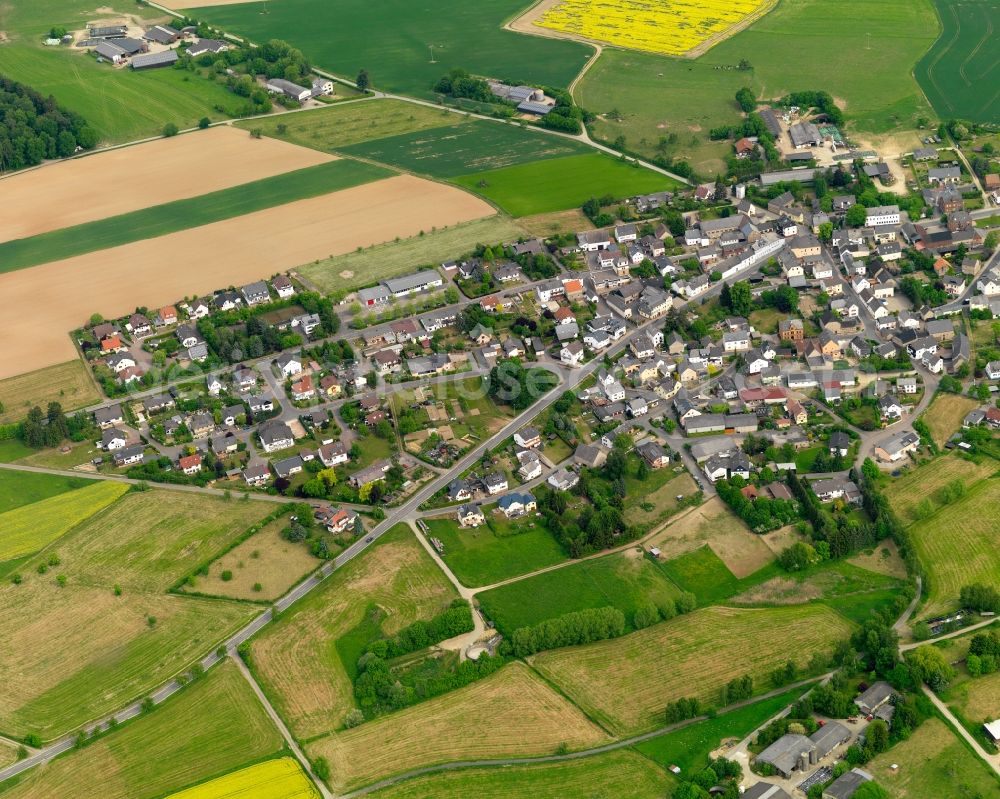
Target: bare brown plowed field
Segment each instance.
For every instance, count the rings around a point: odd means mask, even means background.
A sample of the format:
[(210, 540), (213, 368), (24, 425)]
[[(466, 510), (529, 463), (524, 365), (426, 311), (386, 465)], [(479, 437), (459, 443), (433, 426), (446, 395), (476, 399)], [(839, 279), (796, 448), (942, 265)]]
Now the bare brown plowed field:
[(38, 169), (16, 174), (0, 182), (0, 192), (6, 208), (18, 210), (0, 216), (0, 241), (22, 238), (215, 191), (333, 160), (328, 154), (269, 138), (253, 139), (242, 130), (222, 126), (47, 165)]
[(19, 343), (0, 354), (0, 379), (72, 359), (76, 353), (67, 334), (96, 312), (112, 319), (143, 305), (156, 308), (183, 297), (265, 277), (308, 262), (440, 227), (489, 216), (497, 212), (486, 202), (453, 187), (404, 175), (156, 238), (0, 275), (0, 337)]

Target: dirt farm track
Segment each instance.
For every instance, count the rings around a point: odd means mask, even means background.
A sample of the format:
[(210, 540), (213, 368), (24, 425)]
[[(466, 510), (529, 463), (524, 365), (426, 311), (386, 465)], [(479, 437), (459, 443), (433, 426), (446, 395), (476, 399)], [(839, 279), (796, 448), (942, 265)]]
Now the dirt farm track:
[[(159, 237), (0, 275), (0, 335), (19, 344), (0, 353), (0, 379), (70, 360), (77, 355), (67, 334), (97, 311), (110, 319), (144, 305), (155, 308), (190, 295), (266, 277), (310, 261), (438, 228), (493, 215), (496, 209), (472, 195), (442, 184), (403, 175)], [(201, 184), (196, 172), (187, 176), (189, 183)]]
[(8, 241), (195, 196), (334, 160), (330, 155), (272, 139), (252, 139), (247, 133), (227, 126), (217, 127), (51, 164), (0, 180), (0, 195), (6, 209), (17, 209), (15, 213), (5, 212), (0, 219), (0, 241)]

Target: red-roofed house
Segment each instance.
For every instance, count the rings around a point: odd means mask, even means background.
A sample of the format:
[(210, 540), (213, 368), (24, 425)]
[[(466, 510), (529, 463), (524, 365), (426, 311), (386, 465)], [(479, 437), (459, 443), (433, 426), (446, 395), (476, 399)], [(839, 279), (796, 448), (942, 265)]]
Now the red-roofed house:
[(310, 375), (306, 375), (298, 382), (292, 383), (291, 388), (291, 392), (293, 400), (298, 401), (306, 400), (312, 398), (315, 394), (315, 390), (312, 379)]
[(193, 475), (201, 471), (202, 460), (201, 455), (197, 454), (180, 457), (177, 464), (185, 475)]

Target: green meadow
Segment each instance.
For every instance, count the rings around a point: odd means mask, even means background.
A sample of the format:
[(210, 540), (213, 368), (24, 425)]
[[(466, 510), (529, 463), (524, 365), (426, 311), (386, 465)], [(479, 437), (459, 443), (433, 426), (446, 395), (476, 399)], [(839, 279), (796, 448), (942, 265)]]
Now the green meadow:
[(641, 194), (673, 189), (680, 185), (677, 181), (645, 168), (629, 164), (601, 153), (591, 153), (524, 164), (457, 177), (454, 182), (487, 198), (515, 217), (565, 210), (582, 206), (589, 198), (610, 195), (619, 199)]
[(504, 22), (523, 12), (524, 0), (481, 0), (472, 3), (459, 0), (439, 0), (432, 6), (400, 0), (381, 0), (373, 17), (373, 5), (365, 0), (342, 0), (336, 4), (320, 0), (283, 0), (269, 4), (266, 16), (255, 3), (197, 9), (196, 16), (259, 42), (277, 38), (292, 42), (317, 65), (352, 78), (363, 68), (369, 71), (374, 88), (430, 98), (433, 82), (456, 66), (475, 74), (543, 85), (566, 87), (585, 64), (593, 49), (580, 43), (518, 34), (501, 28)]

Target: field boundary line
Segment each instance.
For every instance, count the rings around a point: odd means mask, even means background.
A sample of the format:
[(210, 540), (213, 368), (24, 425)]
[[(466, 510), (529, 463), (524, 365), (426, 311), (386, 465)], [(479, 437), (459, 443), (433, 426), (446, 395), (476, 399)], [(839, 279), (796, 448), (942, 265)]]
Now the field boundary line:
[(309, 761), (281, 717), (271, 703), (239, 655), (230, 653), (229, 658), (234, 661), (240, 673), (249, 685), (257, 698), (261, 706), (309, 778), (318, 789), (324, 799), (334, 799), (333, 795), (322, 781), (313, 774)]
[[(564, 754), (560, 754), (502, 759), (457, 761), (420, 768), (392, 776), (342, 795), (339, 799), (354, 799), (414, 778), (434, 773), (479, 768), (502, 768), (512, 766), (533, 765), (582, 759), (629, 747), (709, 719), (707, 713), (699, 716), (595, 747)], [(834, 672), (829, 672), (793, 683), (727, 706), (723, 711), (716, 714), (717, 718), (739, 709), (802, 687), (829, 679)]]

